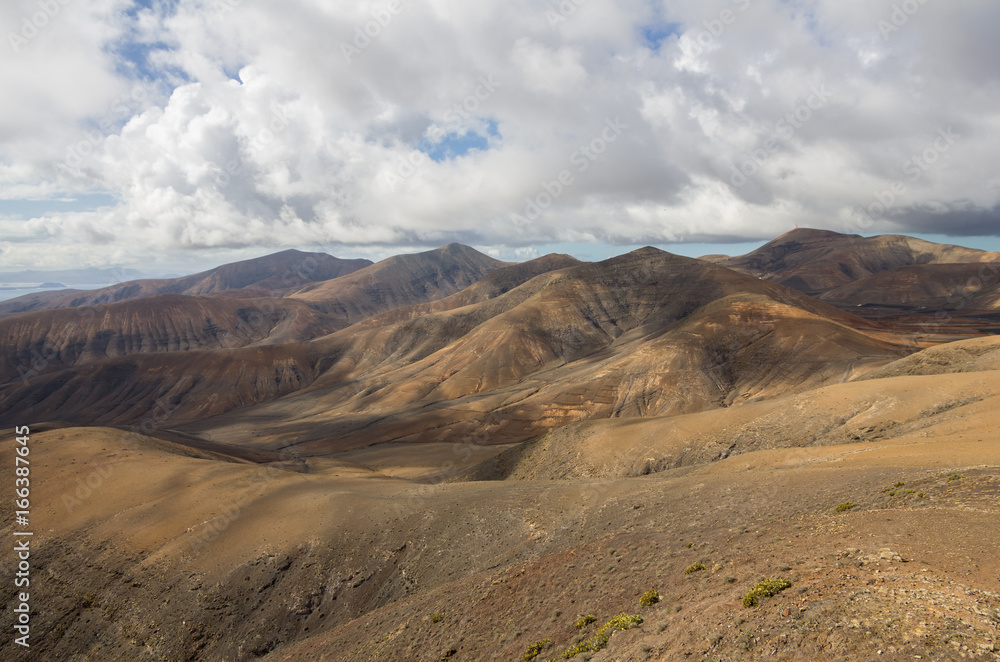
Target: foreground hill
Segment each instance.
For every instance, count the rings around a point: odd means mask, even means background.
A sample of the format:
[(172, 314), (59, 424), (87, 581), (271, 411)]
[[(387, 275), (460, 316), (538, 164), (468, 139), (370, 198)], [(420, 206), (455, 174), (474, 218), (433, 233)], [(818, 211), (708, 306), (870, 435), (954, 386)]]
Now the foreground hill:
[(186, 277), (169, 279), (151, 279), (130, 281), (95, 290), (59, 290), (26, 295), (0, 303), (0, 316), (40, 310), (93, 306), (165, 294), (200, 295), (239, 292), (235, 297), (276, 296), (301, 287), (305, 283), (329, 280), (352, 272), (372, 264), (368, 259), (345, 260), (322, 253), (308, 253), (296, 250), (287, 250), (282, 252), (262, 257), (228, 264)]
[[(1000, 262), (1000, 254), (961, 247), (934, 243), (901, 235), (888, 235), (865, 237), (820, 230), (801, 228), (784, 234), (751, 253), (738, 257), (711, 256), (716, 263), (757, 277), (776, 282), (812, 295), (819, 295), (852, 282), (903, 267), (922, 265), (985, 263)], [(933, 279), (933, 272), (929, 272), (921, 279)]]
[(907, 438), (948, 436), (958, 433), (984, 440), (996, 436), (991, 428), (995, 411), (1000, 411), (1000, 339), (994, 337), (939, 345), (863, 374), (854, 381), (752, 403), (740, 407), (669, 417), (593, 420), (565, 426), (505, 452), (463, 474), (464, 479), (555, 479), (638, 476), (698, 465), (758, 450), (888, 441)]
[[(912, 407), (903, 400), (921, 379), (945, 401), (983, 396), (980, 401), (926, 412), (929, 424), (840, 444), (817, 438), (794, 448), (770, 448), (768, 430), (725, 459), (683, 465), (640, 477), (592, 477), (555, 480), (523, 474), (504, 480), (424, 484), (393, 477), (339, 458), (299, 458), (305, 469), (290, 471), (267, 459), (225, 461), (221, 445), (213, 458), (118, 430), (65, 428), (33, 435), (32, 455), (53, 485), (74, 486), (66, 491), (39, 489), (34, 506), (32, 562), (46, 571), (31, 593), (48, 615), (35, 621), (33, 659), (177, 660), (400, 660), (517, 660), (539, 641), (546, 661), (582, 642), (603, 642), (604, 649), (571, 658), (598, 661), (699, 659), (758, 660), (997, 660), (1000, 649), (1000, 553), (993, 540), (1000, 485), (995, 342), (958, 350), (958, 381), (906, 375), (832, 388), (871, 388), (869, 395), (824, 393), (785, 401), (783, 428), (818, 432), (817, 417), (851, 431), (864, 421), (887, 424)], [(613, 442), (626, 450), (639, 442), (671, 447), (670, 433), (645, 434), (651, 420), (619, 426)], [(740, 601), (764, 577), (788, 581), (789, 588), (748, 608)], [(448, 463), (466, 467), (482, 459), (482, 447), (457, 443)], [(618, 622), (628, 630), (597, 630), (621, 612), (639, 617)], [(640, 596), (653, 588), (660, 601), (641, 606)], [(950, 361), (942, 346), (924, 364)], [(691, 434), (685, 442), (696, 455), (703, 442)], [(12, 446), (2, 446), (0, 461), (11, 462)], [(595, 448), (584, 437), (579, 448), (582, 457)], [(731, 417), (749, 406), (712, 412)], [(2, 588), (5, 604), (13, 604), (12, 587)], [(13, 655), (10, 637), (0, 649)]]

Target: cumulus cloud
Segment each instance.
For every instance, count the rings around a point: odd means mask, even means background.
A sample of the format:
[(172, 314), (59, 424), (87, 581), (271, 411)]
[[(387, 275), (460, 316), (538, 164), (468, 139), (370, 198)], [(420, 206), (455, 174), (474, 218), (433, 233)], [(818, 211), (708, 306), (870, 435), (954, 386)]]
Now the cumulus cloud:
[(797, 224), (841, 230), (996, 234), (1000, 190), (995, 145), (1000, 137), (1000, 46), (990, 30), (1000, 24), (1000, 7), (987, 0), (933, 3), (748, 0), (573, 2), (360, 2), (197, 0), (54, 2), (57, 12), (32, 24), (39, 2), (5, 3), (0, 22), (9, 32), (0, 73), (0, 127), (0, 200), (36, 200), (104, 192), (116, 201), (107, 207), (50, 213), (33, 219), (0, 218), (2, 261), (41, 262), (177, 262), (192, 254), (238, 254), (291, 246), (368, 247), (372, 254), (456, 240), (528, 255), (543, 243), (593, 241), (627, 244), (768, 238)]

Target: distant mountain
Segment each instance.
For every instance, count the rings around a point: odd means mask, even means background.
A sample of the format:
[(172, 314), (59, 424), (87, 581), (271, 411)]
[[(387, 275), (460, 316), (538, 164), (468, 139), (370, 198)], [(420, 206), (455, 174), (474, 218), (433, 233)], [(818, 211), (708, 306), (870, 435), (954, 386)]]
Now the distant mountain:
[(490, 257), (468, 246), (452, 243), (437, 249), (420, 253), (394, 256), (358, 270), (347, 276), (324, 282), (307, 285), (290, 294), (289, 297), (308, 302), (325, 312), (336, 314), (352, 323), (393, 308), (436, 300), (463, 290), (488, 274), (509, 264)]
[(87, 268), (83, 269), (61, 270), (30, 270), (7, 272), (0, 272), (0, 283), (34, 283), (46, 281), (55, 281), (62, 283), (91, 285), (101, 283), (113, 283), (128, 279), (142, 278), (144, 274), (138, 270), (129, 268), (125, 269), (110, 268), (106, 269), (94, 268)]
[[(181, 352), (303, 342), (345, 328), (353, 322), (400, 306), (424, 303), (464, 288), (504, 264), (465, 246), (451, 245), (423, 253), (398, 256), (306, 289), (304, 296), (280, 297), (300, 284), (274, 283), (281, 276), (267, 275), (292, 265), (317, 277), (330, 274), (331, 261), (322, 270), (321, 254), (285, 253), (245, 263), (238, 263), (176, 281), (151, 281), (142, 292), (184, 287), (184, 293), (143, 295), (110, 304), (80, 304), (76, 297), (68, 301), (73, 307), (10, 315), (0, 320), (0, 355), (3, 359), (0, 383), (20, 377), (131, 355)], [(515, 270), (536, 273), (538, 267), (516, 265)], [(272, 297), (253, 297), (255, 293), (271, 291)], [(263, 284), (284, 285), (268, 291)], [(109, 293), (93, 293), (98, 301)], [(190, 294), (202, 290), (206, 295)]]
[[(213, 298), (168, 295), (96, 307), (94, 317), (80, 316), (76, 310), (45, 311), (14, 316), (0, 321), (5, 370), (0, 376), (0, 416), (28, 408), (37, 416), (112, 421), (142, 420), (156, 401), (178, 403), (172, 424), (245, 407), (303, 388), (336, 361), (343, 337), (350, 337), (352, 331), (307, 343), (301, 342), (319, 335), (318, 329), (336, 330), (346, 326), (342, 314), (321, 311), (322, 298), (313, 303), (296, 298), (262, 299)], [(384, 324), (462, 305), (458, 299), (409, 307), (410, 313), (399, 313), (390, 307), (408, 292), (423, 300), (462, 282), (473, 281), (478, 273), (493, 269), (489, 285), (478, 290), (477, 300), (486, 300), (544, 271), (580, 262), (567, 256), (549, 256), (526, 263), (506, 266), (468, 247), (453, 245), (421, 254), (400, 256), (372, 266), (361, 281), (349, 277), (343, 289), (350, 311), (360, 316), (363, 310), (383, 310)], [(413, 280), (420, 272), (431, 280), (426, 288)], [(330, 295), (335, 296), (337, 288), (330, 285)], [(63, 400), (73, 392), (72, 403)]]
[(390, 441), (453, 441), (475, 437), (481, 443), (517, 442), (567, 423), (593, 418), (666, 415), (703, 410), (847, 379), (865, 366), (897, 358), (910, 350), (885, 338), (878, 327), (792, 290), (701, 261), (647, 248), (599, 263), (570, 266), (538, 275), (502, 294), (460, 307), (451, 307), (465, 292), (432, 304), (391, 311), (315, 342), (331, 362), (308, 388), (272, 402), (189, 426), (188, 430), (226, 441), (239, 441), (268, 421), (269, 433), (286, 444), (295, 439), (299, 452), (320, 453)]
[(172, 294), (140, 298), (86, 309), (55, 309), (0, 318), (0, 384), (108, 359), (133, 355), (182, 352), (210, 349), (233, 349), (246, 346), (302, 342), (342, 327), (341, 321), (324, 314), (297, 300), (187, 296)]
[(919, 308), (933, 311), (950, 309), (964, 314), (993, 312), (1000, 309), (1000, 264), (978, 263), (958, 264), (930, 264), (907, 266), (871, 275), (824, 292), (819, 298), (834, 304), (845, 306), (873, 306)]
[(0, 316), (40, 310), (99, 305), (165, 294), (200, 295), (218, 295), (239, 290), (238, 296), (281, 296), (306, 284), (336, 278), (372, 264), (368, 259), (347, 260), (333, 257), (323, 253), (310, 253), (294, 250), (288, 250), (271, 255), (228, 264), (186, 277), (170, 279), (148, 279), (123, 282), (96, 290), (65, 290), (26, 295), (0, 303)]
[[(71, 321), (75, 311), (16, 315), (0, 322), (7, 366), (29, 366), (42, 347), (56, 354), (25, 384), (9, 368), (0, 392), (6, 410), (39, 421), (53, 416), (82, 423), (129, 424), (160, 399), (175, 405), (171, 424), (218, 441), (240, 444), (252, 438), (262, 450), (293, 443), (303, 452), (320, 454), (390, 441), (445, 441), (474, 436), (490, 443), (519, 441), (567, 423), (595, 418), (671, 415), (701, 411), (840, 382), (919, 348), (896, 327), (889, 328), (848, 313), (845, 302), (877, 290), (879, 302), (910, 304), (948, 298), (950, 285), (985, 267), (992, 254), (900, 237), (863, 238), (800, 229), (743, 258), (726, 258), (744, 265), (740, 270), (647, 248), (597, 263), (582, 263), (568, 256), (551, 255), (521, 264), (507, 264), (457, 243), (418, 254), (396, 256), (335, 278), (281, 290), (266, 298), (249, 298), (255, 287), (219, 289), (255, 279), (214, 284), (203, 278), (208, 296), (175, 295), (96, 307), (97, 322)], [(840, 309), (781, 283), (806, 284)], [(996, 297), (996, 291), (985, 288), (969, 295), (977, 305)], [(270, 311), (247, 332), (245, 320)]]
[[(846, 379), (861, 367), (898, 358), (908, 350), (884, 338), (877, 326), (790, 289), (701, 261), (646, 248), (602, 262), (581, 264), (566, 256), (548, 256), (525, 264), (504, 266), (466, 247), (450, 246), (417, 256), (401, 256), (291, 295), (287, 300), (308, 301), (325, 315), (368, 317), (335, 333), (304, 343), (119, 356), (84, 362), (38, 375), (28, 384), (7, 384), (5, 408), (30, 421), (55, 417), (78, 422), (128, 424), (147, 414), (151, 402), (164, 401), (172, 405), (171, 425), (216, 440), (263, 448), (294, 443), (299, 453), (320, 454), (388, 441), (438, 441), (476, 438), (480, 444), (519, 441), (567, 423), (592, 418), (665, 415), (709, 409)], [(460, 287), (474, 269), (493, 270), (467, 288), (443, 299), (371, 314), (374, 309)]]
[(745, 255), (735, 257), (705, 256), (717, 264), (763, 279), (773, 281), (812, 295), (820, 295), (846, 284), (881, 273), (915, 265), (1000, 262), (1000, 254), (961, 247), (934, 243), (901, 235), (886, 235), (866, 237), (813, 229), (799, 228), (784, 234), (760, 248)]
[(61, 288), (66, 288), (65, 284), (53, 282), (46, 282), (36, 285), (31, 285), (19, 284), (11, 286), (6, 286), (0, 285), (0, 291), (22, 291), (26, 289), (30, 289), (47, 290)]

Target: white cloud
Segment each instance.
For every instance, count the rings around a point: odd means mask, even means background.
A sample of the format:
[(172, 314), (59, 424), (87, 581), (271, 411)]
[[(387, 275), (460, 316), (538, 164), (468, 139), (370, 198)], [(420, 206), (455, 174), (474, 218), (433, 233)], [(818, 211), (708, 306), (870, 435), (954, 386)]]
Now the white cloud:
[[(13, 259), (107, 260), (181, 262), (193, 254), (255, 252), (289, 246), (414, 246), (455, 240), (514, 249), (549, 241), (597, 240), (626, 243), (776, 235), (794, 223), (854, 231), (850, 214), (897, 180), (908, 184), (879, 223), (887, 230), (907, 229), (906, 211), (933, 204), (967, 220), (1000, 203), (996, 178), (1000, 129), (999, 45), (990, 32), (1000, 23), (1000, 10), (992, 2), (928, 3), (884, 39), (878, 22), (892, 16), (892, 2), (675, 1), (655, 8), (638, 0), (584, 4), (553, 27), (538, 3), (491, 0), (476, 3), (403, 1), (392, 19), (373, 24), (388, 3), (254, 2), (183, 0), (125, 14), (126, 0), (66, 4), (19, 52), (2, 52), (0, 112), (0, 200), (52, 199), (80, 192), (110, 192), (118, 202), (113, 207), (50, 214), (28, 222), (7, 219), (0, 264)], [(435, 163), (418, 150), (420, 140), (471, 131), (488, 136), (489, 147)], [(938, 131), (950, 127), (960, 137), (912, 182), (905, 171), (909, 159), (932, 146)], [(512, 220), (565, 169), (574, 177), (546, 210), (527, 225)], [(615, 117), (629, 128), (583, 170), (572, 160)], [(806, 105), (817, 85), (829, 90), (831, 98), (787, 133), (780, 122)], [(20, 1), (0, 8), (0, 24), (14, 30), (38, 5)], [(913, 228), (948, 230), (949, 213), (913, 215)], [(743, 186), (734, 186), (731, 173), (755, 153), (766, 154)], [(349, 59), (341, 49), (371, 24), (373, 34)], [(136, 79), (150, 70), (157, 83), (136, 93)], [(121, 57), (148, 50), (146, 63)], [(656, 45), (643, 34), (666, 34)]]
[(587, 73), (580, 61), (581, 53), (574, 48), (564, 46), (556, 50), (549, 49), (542, 45), (523, 38), (514, 43), (511, 54), (511, 60), (517, 68), (517, 77), (528, 90), (559, 96), (579, 96), (586, 92), (581, 87), (587, 78)]

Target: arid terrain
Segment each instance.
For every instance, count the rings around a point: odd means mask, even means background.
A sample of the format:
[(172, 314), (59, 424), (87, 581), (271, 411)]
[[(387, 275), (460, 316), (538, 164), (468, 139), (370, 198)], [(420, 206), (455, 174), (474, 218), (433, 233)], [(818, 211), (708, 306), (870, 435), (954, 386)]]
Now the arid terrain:
[[(520, 263), (501, 262), (458, 244), (374, 263), (292, 251), (171, 281), (143, 281), (85, 293), (32, 294), (0, 305), (0, 417), (6, 429), (30, 425), (32, 472), (32, 647), (0, 641), (3, 660), (130, 661), (277, 661), (758, 660), (1000, 660), (1000, 255), (895, 236), (867, 238), (798, 228), (746, 256), (692, 259), (648, 247), (594, 264), (555, 254)], [(16, 594), (4, 583), (3, 629), (10, 633)], [(9, 432), (0, 446), (0, 464), (13, 466), (15, 447)], [(770, 595), (750, 599), (760, 581), (772, 580)], [(4, 536), (15, 528), (12, 511), (4, 510)]]

